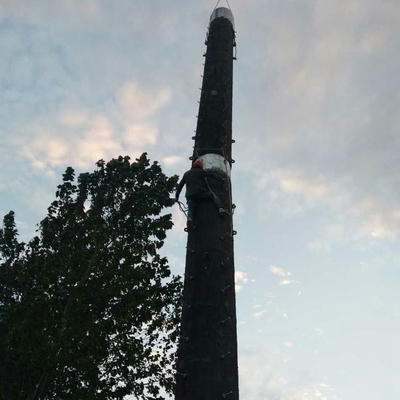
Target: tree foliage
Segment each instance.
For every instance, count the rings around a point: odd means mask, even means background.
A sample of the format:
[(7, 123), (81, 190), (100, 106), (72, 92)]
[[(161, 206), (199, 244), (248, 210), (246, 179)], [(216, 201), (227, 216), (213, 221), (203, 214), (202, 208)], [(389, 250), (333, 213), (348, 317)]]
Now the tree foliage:
[(101, 160), (97, 163), (97, 170), (91, 173), (81, 173), (76, 180), (73, 168), (67, 168), (47, 215), (38, 226), (37, 235), (28, 243), (19, 243), (13, 211), (5, 216), (0, 235), (0, 398), (5, 400), (30, 399), (123, 399), (128, 393), (139, 399), (158, 399), (161, 387), (171, 393), (173, 382), (173, 367), (180, 309), (181, 282), (178, 277), (171, 277), (167, 259), (159, 254), (168, 230), (172, 227), (171, 215), (161, 212), (173, 204), (170, 195), (176, 186), (177, 177), (167, 177), (156, 162), (151, 164), (145, 153), (132, 164), (129, 157), (120, 157), (107, 163)]

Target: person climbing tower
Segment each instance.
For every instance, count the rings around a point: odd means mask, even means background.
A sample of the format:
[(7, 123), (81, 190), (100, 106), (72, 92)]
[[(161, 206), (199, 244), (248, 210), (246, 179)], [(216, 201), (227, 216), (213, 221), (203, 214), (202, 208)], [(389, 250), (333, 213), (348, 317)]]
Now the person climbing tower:
[(216, 174), (203, 170), (204, 166), (202, 160), (199, 158), (194, 161), (191, 170), (186, 171), (178, 185), (176, 192), (175, 199), (178, 203), (179, 197), (184, 185), (186, 184), (186, 196), (188, 208), (187, 221), (188, 226), (192, 223), (196, 208), (202, 202), (212, 200), (218, 210), (219, 215), (224, 216), (230, 214), (224, 207), (221, 201), (210, 189), (207, 179), (208, 176), (224, 181), (225, 179)]

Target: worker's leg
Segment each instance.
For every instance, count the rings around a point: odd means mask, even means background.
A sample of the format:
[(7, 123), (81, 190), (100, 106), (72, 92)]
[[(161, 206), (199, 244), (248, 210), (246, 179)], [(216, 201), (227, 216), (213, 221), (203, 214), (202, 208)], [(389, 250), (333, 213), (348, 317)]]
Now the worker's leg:
[(187, 214), (188, 220), (192, 220), (194, 215), (197, 204), (196, 199), (193, 197), (189, 197), (187, 198), (188, 212), (188, 216)]
[(210, 191), (206, 191), (208, 192), (204, 192), (200, 195), (202, 199), (207, 200), (212, 200), (221, 215), (222, 214), (227, 213), (227, 211), (224, 207), (223, 203), (222, 202), (218, 197), (213, 195)]

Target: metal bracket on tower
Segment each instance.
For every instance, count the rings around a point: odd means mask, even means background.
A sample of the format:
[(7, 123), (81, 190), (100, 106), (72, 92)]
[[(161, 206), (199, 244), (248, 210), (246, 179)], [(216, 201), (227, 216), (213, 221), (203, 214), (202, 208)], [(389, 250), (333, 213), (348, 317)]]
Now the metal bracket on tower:
[(230, 287), (230, 285), (227, 286), (223, 289), (221, 291), (224, 295), (225, 293)]
[(229, 352), (228, 352), (220, 357), (222, 358), (220, 359), (224, 360), (227, 356), (231, 354), (230, 350)]
[(224, 264), (229, 261), (229, 257), (226, 258), (226, 259), (220, 262), (220, 265), (222, 266), (226, 265)]

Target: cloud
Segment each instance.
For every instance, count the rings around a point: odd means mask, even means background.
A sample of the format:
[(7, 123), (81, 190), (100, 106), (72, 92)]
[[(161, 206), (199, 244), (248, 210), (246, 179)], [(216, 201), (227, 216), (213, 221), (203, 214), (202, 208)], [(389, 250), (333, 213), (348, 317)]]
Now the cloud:
[(61, 111), (59, 115), (59, 122), (66, 127), (77, 128), (84, 126), (87, 121), (89, 116), (87, 111), (82, 109), (74, 109), (66, 108)]
[(303, 177), (292, 175), (280, 178), (280, 186), (284, 192), (289, 193), (294, 193), (301, 194), (305, 197), (316, 198), (327, 196), (329, 193), (329, 185), (321, 178), (312, 180), (307, 177)]
[[(28, 123), (24, 131), (30, 133), (29, 140), (26, 133), (17, 139), (11, 139), (16, 146), (20, 148), (21, 155), (29, 160), (33, 166), (38, 169), (50, 168), (72, 164), (79, 167), (85, 167), (93, 165), (98, 159), (104, 159), (117, 156), (123, 153), (138, 156), (144, 149), (157, 144), (158, 126), (153, 119), (170, 98), (168, 89), (148, 90), (129, 81), (118, 90), (119, 101), (114, 104), (111, 115), (94, 113), (87, 109), (75, 107), (66, 107), (53, 116), (51, 115)], [(171, 163), (177, 159), (169, 159)]]
[(279, 315), (285, 319), (289, 319), (289, 317), (286, 311), (280, 308), (281, 307), (276, 307), (275, 309), (275, 313)]
[(265, 310), (261, 310), (259, 311), (258, 311), (252, 314), (255, 319), (259, 319), (266, 311)]
[(175, 155), (171, 156), (165, 157), (163, 159), (163, 163), (168, 166), (176, 165), (181, 163), (183, 161), (183, 157)]
[(44, 169), (49, 165), (59, 165), (63, 162), (65, 158), (68, 153), (68, 146), (66, 142), (61, 139), (48, 137), (44, 135), (42, 136), (38, 136), (34, 143), (27, 144), (23, 146), (21, 151), (22, 155), (31, 161), (33, 166), (38, 169)]
[(155, 144), (157, 143), (157, 139), (158, 129), (150, 123), (129, 123), (125, 128), (125, 134), (123, 137), (124, 141), (131, 147), (135, 147), (139, 146), (141, 148), (143, 146)]
[(314, 328), (315, 333), (319, 336), (322, 336), (324, 332), (323, 331), (321, 328)]
[(139, 121), (147, 119), (159, 111), (171, 98), (171, 92), (169, 88), (158, 88), (157, 91), (146, 89), (144, 87), (140, 87), (136, 81), (130, 81), (124, 83), (118, 90), (116, 95), (118, 104), (122, 109), (126, 118), (129, 120)]
[(286, 271), (282, 268), (276, 266), (270, 265), (269, 268), (272, 274), (275, 274), (273, 275), (284, 277), (288, 275), (288, 272)]
[(279, 281), (279, 285), (290, 285), (294, 283), (296, 281), (289, 279), (283, 279)]
[(84, 134), (83, 138), (78, 139), (78, 141), (71, 146), (76, 146), (78, 159), (77, 161), (79, 166), (84, 166), (88, 165), (88, 162), (98, 159), (103, 159), (108, 157), (112, 154), (116, 155), (122, 151), (122, 147), (118, 140), (115, 140), (116, 136), (111, 123), (106, 116), (99, 115), (94, 117), (89, 130)]
[(20, 144), (20, 151), (23, 157), (27, 158), (31, 162), (33, 167), (40, 169), (50, 168), (62, 166), (72, 162), (75, 166), (82, 167), (92, 165), (99, 159), (119, 155), (122, 149), (121, 143), (107, 117), (100, 115), (93, 116), (86, 129), (79, 133), (71, 132), (71, 136), (56, 136), (38, 122), (35, 127), (32, 123), (31, 131), (35, 133), (32, 142), (26, 143), (25, 141)]
[(249, 280), (246, 273), (242, 271), (235, 271), (235, 288), (236, 292), (238, 292), (242, 290), (244, 284), (247, 284)]
[(12, 0), (3, 0), (1, 8), (3, 17), (25, 19), (29, 18), (35, 22), (42, 19), (57, 19), (61, 25), (67, 23), (77, 26), (85, 24), (96, 24), (102, 21), (104, 16), (102, 13), (98, 0), (88, 0), (83, 3), (78, 0), (64, 0), (57, 5), (50, 0), (43, 0), (38, 4), (33, 5), (30, 1), (21, 0), (17, 7)]
[(276, 350), (268, 348), (263, 345), (255, 349), (243, 349), (239, 355), (239, 360), (240, 380), (239, 384), (241, 397), (247, 400), (262, 400), (266, 399), (277, 400), (338, 400), (340, 399), (333, 387), (328, 383), (328, 379), (324, 376), (304, 376), (298, 371), (293, 371), (290, 373), (287, 367), (289, 359), (286, 355)]
[[(154, 73), (154, 68), (144, 65), (137, 60), (165, 60), (158, 52), (160, 48), (147, 47), (148, 36), (140, 38), (140, 30), (132, 36), (132, 29), (138, 29), (131, 19), (142, 20), (143, 33), (152, 30), (152, 38), (159, 36), (167, 30), (159, 26), (165, 16), (170, 22), (169, 29), (175, 25), (169, 16), (177, 16), (167, 7), (155, 11), (149, 6), (122, 5), (115, 10), (95, 0), (90, 0), (83, 5), (73, 0), (67, 0), (56, 6), (51, 2), (44, 0), (34, 6), (23, 0), (16, 6), (14, 2), (6, 0), (2, 4), (2, 13), (8, 20), (3, 26), (0, 42), (3, 51), (0, 66), (0, 81), (5, 103), (0, 112), (0, 134), (8, 142), (14, 155), (22, 156), (29, 161), (34, 168), (40, 170), (62, 168), (66, 165), (89, 167), (101, 157), (117, 156), (121, 152), (135, 157), (145, 150), (154, 150), (150, 157), (165, 157), (165, 153), (175, 154), (177, 149), (160, 137), (160, 126), (167, 126), (167, 120), (160, 121), (160, 114), (169, 103), (172, 95), (167, 75)], [(115, 28), (104, 35), (103, 17)], [(175, 117), (174, 137), (178, 138), (176, 125), (181, 125)], [(162, 149), (155, 147), (163, 140)]]
[[(296, 215), (322, 211), (334, 223), (339, 222), (338, 216), (346, 215), (344, 237), (389, 239), (400, 236), (400, 222), (397, 213), (399, 206), (397, 193), (400, 189), (400, 178), (396, 171), (400, 168), (398, 130), (400, 121), (397, 108), (400, 83), (394, 79), (399, 59), (394, 38), (399, 34), (399, 4), (391, 2), (382, 7), (372, 0), (346, 2), (334, 2), (327, 5), (320, 1), (296, 2), (284, 7), (274, 7), (267, 18), (266, 29), (257, 15), (244, 15), (254, 28), (251, 33), (241, 33), (252, 45), (266, 50), (256, 65), (245, 64), (246, 84), (252, 91), (252, 110), (242, 101), (238, 108), (247, 110), (246, 119), (239, 117), (235, 124), (237, 130), (257, 132), (257, 140), (247, 144), (236, 159), (235, 167), (249, 172), (257, 192), (259, 214), (265, 218), (278, 212), (285, 215)], [(365, 198), (372, 198), (375, 205), (373, 213), (360, 209)], [(262, 5), (253, 3), (253, 14), (256, 7), (262, 16)]]

